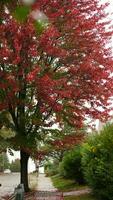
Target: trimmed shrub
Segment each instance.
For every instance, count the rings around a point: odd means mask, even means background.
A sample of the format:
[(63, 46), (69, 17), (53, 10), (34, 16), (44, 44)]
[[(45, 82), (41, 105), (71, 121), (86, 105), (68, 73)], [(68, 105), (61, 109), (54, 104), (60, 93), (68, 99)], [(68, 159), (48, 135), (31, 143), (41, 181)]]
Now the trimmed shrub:
[(60, 169), (60, 175), (65, 176), (63, 177), (73, 179), (79, 184), (83, 184), (84, 182), (83, 174), (81, 166), (81, 148), (82, 147), (78, 146), (72, 150), (64, 155), (64, 157), (61, 163), (60, 164), (59, 171)]
[(113, 124), (109, 124), (104, 127), (104, 129), (99, 133), (101, 134), (95, 134), (89, 137), (87, 141), (83, 146), (82, 152), (83, 156), (82, 158), (82, 162), (85, 178), (87, 182), (92, 189), (94, 193), (99, 200), (113, 200)]

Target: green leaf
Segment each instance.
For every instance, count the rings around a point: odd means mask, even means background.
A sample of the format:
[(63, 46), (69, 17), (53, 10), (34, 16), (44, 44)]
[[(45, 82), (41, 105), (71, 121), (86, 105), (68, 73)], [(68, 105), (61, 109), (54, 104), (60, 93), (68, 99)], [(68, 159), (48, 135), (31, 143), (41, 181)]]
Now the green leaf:
[(0, 90), (0, 101), (4, 101), (5, 96), (5, 92), (1, 89)]
[(1, 2), (5, 4), (6, 3), (11, 2), (11, 0), (1, 0)]
[(44, 21), (42, 21), (38, 20), (40, 21), (35, 21), (34, 24), (36, 31), (38, 35), (42, 34), (42, 33), (45, 29), (46, 27), (47, 29), (48, 23)]
[(0, 18), (0, 24), (2, 24), (3, 20), (4, 19)]
[(30, 7), (26, 6), (18, 6), (18, 8), (17, 6), (15, 10), (12, 14), (16, 19), (17, 21), (21, 22), (25, 22), (30, 12)]
[(40, 34), (43, 32), (44, 28), (43, 23), (39, 21), (35, 21), (35, 23), (34, 23), (37, 33)]
[(54, 79), (57, 80), (66, 76), (69, 72), (61, 72), (63, 73), (59, 72), (56, 72), (54, 75)]

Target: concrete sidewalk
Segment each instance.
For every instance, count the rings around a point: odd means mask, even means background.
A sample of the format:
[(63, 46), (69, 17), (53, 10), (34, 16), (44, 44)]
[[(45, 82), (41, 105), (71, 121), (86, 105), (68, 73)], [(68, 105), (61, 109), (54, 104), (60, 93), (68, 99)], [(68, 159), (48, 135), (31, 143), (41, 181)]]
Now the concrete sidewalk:
[[(45, 174), (39, 174), (38, 179), (38, 184), (37, 191), (43, 191), (42, 192), (42, 195), (44, 191), (47, 192), (48, 192), (47, 194), (49, 195), (49, 191), (50, 192), (52, 193), (50, 194), (54, 196), (46, 196), (45, 195), (44, 199), (50, 200), (52, 197), (52, 200), (56, 199), (55, 195), (54, 197), (55, 193), (54, 194), (55, 190), (57, 194), (58, 191), (57, 188), (54, 187), (50, 178), (45, 176)], [(87, 188), (78, 190), (66, 192), (61, 193), (64, 195), (62, 196), (78, 196), (82, 194), (87, 194), (91, 193), (91, 189)], [(39, 198), (38, 195), (38, 192), (37, 192), (37, 196), (38, 198), (36, 198), (40, 200), (41, 198), (41, 197), (39, 194)], [(58, 199), (64, 199), (62, 198), (58, 197), (60, 198)], [(43, 200), (43, 196), (42, 198)], [(41, 194), (40, 192), (39, 193)]]
[(40, 191), (50, 191), (53, 192), (58, 190), (53, 186), (53, 185), (50, 178), (45, 176), (45, 174), (39, 174), (38, 179), (38, 183), (37, 190)]

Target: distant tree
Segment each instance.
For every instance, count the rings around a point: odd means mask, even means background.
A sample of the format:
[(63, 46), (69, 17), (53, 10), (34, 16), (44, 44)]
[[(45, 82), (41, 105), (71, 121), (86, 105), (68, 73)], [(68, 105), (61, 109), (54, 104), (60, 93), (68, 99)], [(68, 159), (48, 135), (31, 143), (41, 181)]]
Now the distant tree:
[(11, 165), (10, 163), (10, 168), (11, 172), (20, 172), (20, 160), (18, 159), (14, 159), (16, 160), (12, 161)]
[(4, 152), (3, 151), (0, 155), (0, 172), (3, 172), (5, 169), (10, 168), (10, 165), (8, 157), (6, 153)]
[(41, 147), (46, 153), (47, 157), (52, 157), (54, 159), (59, 160), (57, 161), (61, 162), (65, 152), (69, 151), (70, 150), (75, 146), (82, 142), (84, 138), (85, 134), (87, 134), (87, 127), (84, 126), (83, 128), (79, 129), (79, 130), (74, 127), (70, 126), (66, 123), (64, 123), (64, 127), (63, 125), (62, 129), (54, 129), (50, 131), (49, 130), (49, 129), (44, 132), (46, 132), (45, 135), (46, 135), (43, 143), (45, 144)]

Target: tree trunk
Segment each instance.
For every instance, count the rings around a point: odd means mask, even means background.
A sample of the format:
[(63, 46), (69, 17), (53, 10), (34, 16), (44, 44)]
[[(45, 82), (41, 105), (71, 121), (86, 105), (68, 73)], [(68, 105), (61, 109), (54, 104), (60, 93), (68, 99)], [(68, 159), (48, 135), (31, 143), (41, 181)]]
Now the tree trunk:
[(21, 158), (20, 162), (21, 170), (20, 168), (21, 176), (21, 180), (20, 180), (23, 185), (24, 183), (24, 188), (25, 192), (28, 192), (29, 191), (28, 180), (28, 164), (29, 154), (28, 154), (22, 150), (20, 152), (20, 158)]

